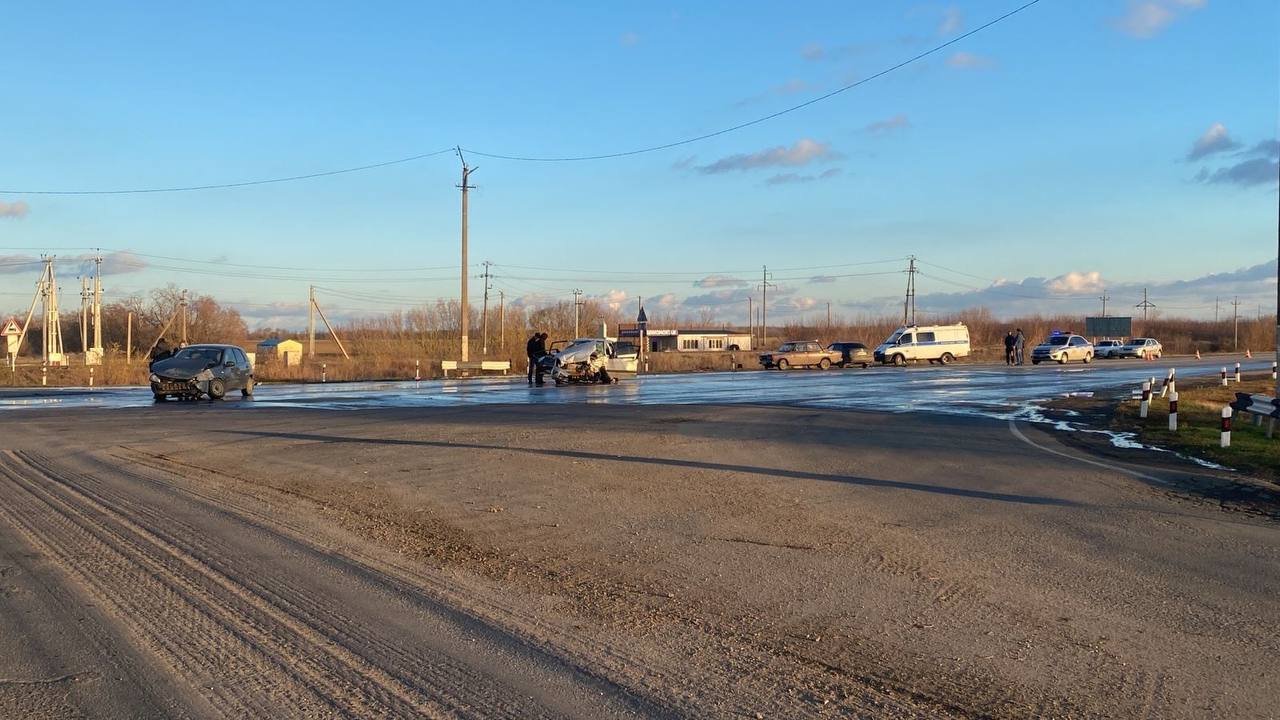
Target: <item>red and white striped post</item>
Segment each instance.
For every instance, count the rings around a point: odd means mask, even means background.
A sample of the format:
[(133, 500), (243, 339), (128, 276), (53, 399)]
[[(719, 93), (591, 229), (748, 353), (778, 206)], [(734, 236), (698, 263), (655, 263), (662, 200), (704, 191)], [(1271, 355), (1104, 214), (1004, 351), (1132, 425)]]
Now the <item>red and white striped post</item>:
[(321, 382), (326, 384), (327, 380), (327, 364), (322, 362), (322, 369)]
[(1176, 432), (1178, 423), (1177, 417), (1178, 411), (1178, 393), (1174, 391), (1169, 394), (1169, 411), (1168, 422), (1169, 430)]
[(1227, 368), (1225, 366), (1221, 368), (1221, 386), (1225, 387), (1228, 386)]
[(1170, 368), (1161, 388), (1161, 398), (1164, 398), (1172, 390), (1173, 381), (1175, 370)]
[(1144, 380), (1142, 387), (1142, 393), (1140, 405), (1140, 418), (1147, 419), (1151, 396), (1151, 387), (1150, 382)]
[(1236, 361), (1235, 366), (1235, 382), (1241, 382), (1241, 363)]
[(1277, 378), (1277, 367), (1278, 363), (1274, 360), (1273, 362), (1271, 373), (1271, 380), (1276, 382)]
[(1222, 410), (1220, 446), (1224, 448), (1230, 447), (1231, 441), (1231, 422), (1233, 410), (1230, 405), (1225, 405)]

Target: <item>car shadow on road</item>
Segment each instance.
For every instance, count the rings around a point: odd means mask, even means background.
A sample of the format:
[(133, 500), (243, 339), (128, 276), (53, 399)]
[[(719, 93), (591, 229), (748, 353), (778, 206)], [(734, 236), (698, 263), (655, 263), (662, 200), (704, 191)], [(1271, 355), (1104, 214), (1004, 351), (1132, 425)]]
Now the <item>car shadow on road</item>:
[(328, 443), (341, 443), (517, 452), (550, 457), (561, 457), (574, 459), (636, 463), (683, 468), (692, 468), (798, 479), (840, 483), (859, 486), (895, 489), (1010, 503), (1072, 507), (1084, 507), (1083, 503), (1059, 498), (994, 492), (899, 481), (728, 463), (616, 454), (459, 442), (386, 438), (367, 438), (303, 433), (224, 429), (213, 432), (270, 439), (278, 439)]

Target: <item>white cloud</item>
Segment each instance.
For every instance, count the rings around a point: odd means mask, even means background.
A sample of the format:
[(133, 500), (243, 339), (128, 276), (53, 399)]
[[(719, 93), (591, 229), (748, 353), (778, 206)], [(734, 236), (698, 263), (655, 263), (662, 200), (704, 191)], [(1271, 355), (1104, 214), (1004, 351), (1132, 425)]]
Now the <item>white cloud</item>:
[(1135, 38), (1146, 39), (1156, 36), (1186, 12), (1202, 8), (1207, 4), (1207, 0), (1129, 0), (1125, 14), (1113, 19), (1112, 25), (1120, 31)]
[(996, 63), (993, 59), (987, 57), (964, 51), (958, 51), (949, 56), (946, 61), (947, 65), (954, 68), (968, 70), (978, 70), (989, 69), (995, 67)]
[(1186, 157), (1187, 161), (1195, 161), (1212, 154), (1236, 149), (1240, 147), (1239, 143), (1231, 138), (1226, 127), (1221, 122), (1215, 122), (1194, 142)]
[(705, 174), (714, 174), (735, 171), (744, 171), (770, 167), (799, 167), (818, 161), (836, 160), (844, 156), (832, 150), (829, 144), (805, 138), (788, 147), (779, 146), (748, 154), (738, 154), (725, 157), (708, 165), (697, 167), (699, 171)]
[(0, 200), (0, 218), (20, 219), (25, 218), (29, 211), (29, 205), (23, 201), (18, 201), (9, 203)]
[(1046, 288), (1053, 294), (1070, 294), (1091, 293), (1103, 290), (1104, 286), (1100, 272), (1096, 271), (1082, 272), (1072, 271), (1059, 276), (1046, 283)]
[(873, 122), (863, 127), (864, 131), (873, 134), (885, 134), (896, 130), (910, 128), (911, 124), (907, 116), (901, 113), (888, 118)]
[(776, 185), (802, 183), (806, 183), (834, 178), (842, 173), (842, 168), (831, 168), (817, 174), (780, 173), (769, 177), (765, 182), (769, 185)]
[(747, 281), (731, 276), (720, 274), (715, 274), (698, 280), (693, 283), (695, 287), (704, 288), (735, 287), (741, 287), (749, 284)]
[(948, 35), (956, 33), (962, 30), (964, 26), (963, 15), (957, 6), (953, 5), (943, 10), (943, 17), (939, 25), (938, 30), (938, 35)]

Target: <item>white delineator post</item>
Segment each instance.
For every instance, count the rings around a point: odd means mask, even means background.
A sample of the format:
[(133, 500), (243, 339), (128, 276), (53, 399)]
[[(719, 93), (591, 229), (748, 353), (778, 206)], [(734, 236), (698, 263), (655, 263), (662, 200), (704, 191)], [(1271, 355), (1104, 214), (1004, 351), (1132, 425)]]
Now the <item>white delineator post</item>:
[(1174, 376), (1174, 369), (1170, 368), (1161, 388), (1161, 398), (1164, 398), (1170, 392)]
[(1271, 380), (1276, 382), (1277, 378), (1277, 367), (1278, 363), (1274, 360), (1273, 362), (1271, 373)]
[(327, 380), (327, 364), (322, 362), (322, 371), (321, 382), (326, 384)]
[(420, 360), (415, 360), (415, 381), (421, 381), (420, 370)]
[(1228, 386), (1227, 368), (1224, 366), (1221, 370), (1221, 386), (1225, 387)]
[(1231, 420), (1233, 411), (1230, 405), (1224, 405), (1222, 410), (1220, 446), (1224, 448), (1230, 447), (1231, 441)]
[(1142, 393), (1140, 405), (1140, 418), (1147, 419), (1149, 409), (1151, 394), (1151, 387), (1150, 382), (1144, 381), (1142, 387)]
[(1235, 365), (1235, 382), (1241, 382), (1241, 363), (1237, 362)]
[(1168, 423), (1170, 431), (1177, 431), (1178, 394), (1175, 390), (1169, 394), (1169, 416)]

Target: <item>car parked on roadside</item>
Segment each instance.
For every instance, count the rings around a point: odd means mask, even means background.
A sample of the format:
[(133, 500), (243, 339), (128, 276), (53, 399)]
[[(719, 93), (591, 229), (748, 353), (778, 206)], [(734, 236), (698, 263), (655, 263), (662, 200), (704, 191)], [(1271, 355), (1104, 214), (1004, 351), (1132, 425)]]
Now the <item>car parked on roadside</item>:
[(763, 368), (768, 369), (788, 370), (793, 367), (815, 367), (824, 371), (841, 360), (841, 353), (825, 349), (816, 341), (790, 341), (784, 343), (775, 351), (760, 354), (759, 361)]
[(244, 398), (251, 397), (254, 391), (254, 370), (245, 352), (235, 345), (197, 344), (180, 348), (170, 356), (152, 364), (149, 380), (151, 390), (156, 401), (163, 401), (170, 397), (195, 400), (205, 395), (214, 400), (223, 398), (227, 393), (239, 390)]
[(1032, 355), (1032, 364), (1038, 364), (1042, 362), (1053, 361), (1064, 364), (1070, 361), (1081, 361), (1087, 364), (1091, 362), (1095, 355), (1093, 345), (1085, 338), (1076, 334), (1054, 331), (1049, 338), (1034, 348)]
[(1147, 359), (1159, 359), (1162, 354), (1162, 346), (1158, 341), (1152, 338), (1135, 337), (1123, 345), (1119, 350), (1113, 351), (1113, 356), (1121, 358), (1129, 357)]
[(1105, 339), (1094, 344), (1095, 352), (1095, 357), (1100, 359), (1105, 358), (1112, 358), (1119, 357), (1116, 353), (1124, 344), (1122, 341), (1113, 339)]
[(842, 341), (829, 344), (827, 351), (839, 354), (839, 359), (833, 362), (840, 367), (850, 367), (856, 365), (866, 368), (872, 359), (871, 352), (864, 344), (856, 342), (846, 342)]
[(937, 363), (947, 365), (956, 360), (969, 356), (971, 352), (970, 334), (966, 326), (962, 323), (950, 325), (919, 326), (915, 325), (899, 327), (873, 351), (873, 359), (881, 364), (889, 363), (903, 367), (909, 362), (926, 360), (931, 364)]

